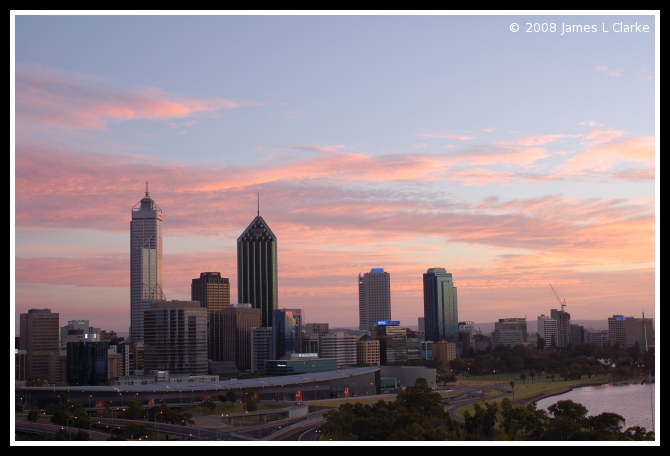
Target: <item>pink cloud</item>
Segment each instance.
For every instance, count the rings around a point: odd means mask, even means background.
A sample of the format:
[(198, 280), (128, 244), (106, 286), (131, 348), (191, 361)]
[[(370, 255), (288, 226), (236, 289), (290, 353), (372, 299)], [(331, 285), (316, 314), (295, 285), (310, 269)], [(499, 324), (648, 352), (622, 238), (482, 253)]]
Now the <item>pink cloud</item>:
[(518, 140), (510, 141), (502, 141), (499, 143), (508, 145), (531, 146), (543, 145), (545, 144), (554, 142), (570, 137), (570, 135), (562, 134), (548, 134), (546, 135), (534, 135), (523, 138)]
[(147, 87), (131, 90), (115, 87), (103, 79), (35, 64), (21, 64), (16, 66), (16, 128), (33, 128), (56, 127), (67, 130), (90, 130), (105, 131), (109, 123), (143, 119), (154, 120), (163, 120), (184, 118), (199, 115), (211, 115), (219, 111), (257, 104), (253, 102), (243, 102), (214, 97), (210, 98), (196, 98), (167, 93), (157, 88)]
[[(655, 153), (654, 137), (643, 136), (623, 140), (606, 142), (597, 138), (594, 142), (596, 146), (572, 157), (564, 164), (557, 167), (558, 172), (569, 174), (581, 172), (587, 172), (602, 173), (610, 170), (620, 163), (632, 163), (641, 165), (653, 172)], [(613, 133), (610, 137), (617, 137)]]
[(318, 145), (296, 146), (291, 146), (287, 148), (291, 149), (300, 150), (310, 152), (319, 152), (323, 153), (334, 152), (345, 148), (345, 146), (341, 144), (337, 144), (333, 145)]
[(419, 131), (414, 134), (419, 137), (436, 138), (454, 139), (461, 140), (470, 140), (475, 138), (471, 136), (462, 135), (458, 135), (444, 132), (433, 132), (422, 130)]
[(594, 69), (599, 72), (601, 72), (609, 76), (614, 77), (621, 77), (622, 75), (622, 70), (610, 70), (608, 66), (604, 64), (599, 64), (601, 65), (594, 66)]

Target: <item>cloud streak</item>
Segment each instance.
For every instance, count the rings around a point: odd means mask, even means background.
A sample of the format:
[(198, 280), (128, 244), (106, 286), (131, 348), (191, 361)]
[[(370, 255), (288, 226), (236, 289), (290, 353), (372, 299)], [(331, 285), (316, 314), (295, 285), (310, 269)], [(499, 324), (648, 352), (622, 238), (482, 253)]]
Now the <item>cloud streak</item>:
[(16, 68), (16, 124), (18, 129), (33, 128), (56, 128), (67, 131), (80, 130), (107, 131), (110, 123), (137, 120), (150, 120), (159, 121), (211, 115), (223, 110), (228, 110), (258, 104), (257, 102), (237, 101), (217, 97), (205, 98), (197, 98), (169, 93), (153, 87), (145, 87), (134, 89), (127, 89), (114, 86), (102, 78), (61, 70), (39, 64), (19, 64)]

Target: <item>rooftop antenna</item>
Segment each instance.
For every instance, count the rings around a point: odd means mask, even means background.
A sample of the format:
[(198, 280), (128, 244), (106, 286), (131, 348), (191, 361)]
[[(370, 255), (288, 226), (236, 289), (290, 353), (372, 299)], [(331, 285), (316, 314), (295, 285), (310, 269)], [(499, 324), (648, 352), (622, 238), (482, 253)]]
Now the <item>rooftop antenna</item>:
[(257, 215), (260, 216), (260, 203), (259, 192), (257, 192)]
[(149, 197), (148, 183), (148, 179), (146, 182), (146, 195), (144, 196)]

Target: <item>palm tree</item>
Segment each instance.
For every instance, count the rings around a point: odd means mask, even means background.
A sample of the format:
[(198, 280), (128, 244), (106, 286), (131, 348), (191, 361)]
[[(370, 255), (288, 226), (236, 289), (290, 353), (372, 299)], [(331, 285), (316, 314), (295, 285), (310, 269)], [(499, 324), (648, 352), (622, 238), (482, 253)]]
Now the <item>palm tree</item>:
[(525, 384), (525, 380), (527, 377), (528, 376), (524, 373), (523, 372), (520, 376), (521, 379), (524, 384)]
[(531, 371), (529, 375), (531, 379), (531, 383), (535, 382), (534, 381), (534, 378), (536, 374), (535, 373), (534, 371)]
[(512, 389), (513, 395), (513, 401), (515, 400), (514, 391), (515, 383), (514, 381), (510, 381), (510, 385)]

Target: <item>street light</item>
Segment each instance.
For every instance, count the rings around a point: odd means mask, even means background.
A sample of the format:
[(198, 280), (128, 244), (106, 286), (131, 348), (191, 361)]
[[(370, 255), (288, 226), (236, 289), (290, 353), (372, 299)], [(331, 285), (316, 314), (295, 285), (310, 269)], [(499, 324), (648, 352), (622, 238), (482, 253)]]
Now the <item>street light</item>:
[(160, 431), (158, 426), (157, 425), (157, 418), (158, 414), (162, 414), (163, 413), (162, 411), (160, 412), (155, 414), (154, 418), (155, 424), (155, 426), (158, 430), (158, 440), (160, 440)]
[(69, 440), (71, 441), (71, 431), (70, 433), (69, 428), (68, 424), (71, 419), (74, 425), (74, 420), (76, 420), (76, 417), (68, 417), (66, 423), (66, 428), (68, 432), (69, 436)]

